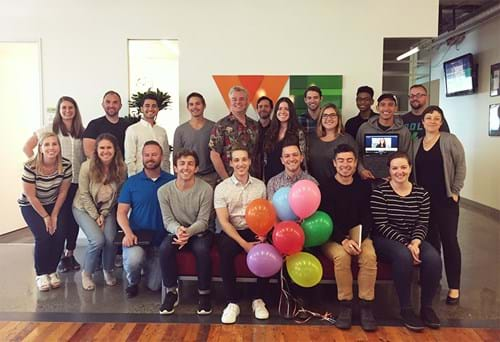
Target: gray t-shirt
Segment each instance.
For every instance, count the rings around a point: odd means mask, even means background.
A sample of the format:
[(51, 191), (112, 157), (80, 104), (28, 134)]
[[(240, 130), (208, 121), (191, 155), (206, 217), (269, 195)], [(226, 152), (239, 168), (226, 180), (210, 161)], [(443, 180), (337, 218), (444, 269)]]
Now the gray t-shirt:
[(175, 131), (174, 138), (173, 155), (175, 156), (177, 152), (182, 149), (188, 149), (193, 150), (197, 153), (199, 160), (199, 168), (198, 175), (205, 175), (216, 171), (215, 170), (210, 158), (210, 151), (208, 145), (211, 130), (215, 124), (213, 121), (206, 119), (204, 126), (201, 129), (197, 130), (192, 127), (188, 121), (178, 127)]

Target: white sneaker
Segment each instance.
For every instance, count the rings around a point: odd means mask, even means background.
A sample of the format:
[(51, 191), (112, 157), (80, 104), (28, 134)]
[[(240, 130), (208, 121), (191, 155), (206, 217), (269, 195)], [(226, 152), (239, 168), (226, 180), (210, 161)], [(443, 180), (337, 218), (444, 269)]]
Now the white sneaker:
[(114, 275), (113, 271), (109, 271), (103, 270), (104, 279), (107, 286), (113, 286), (117, 284), (117, 280), (115, 276)]
[(57, 272), (55, 272), (48, 275), (48, 276), (51, 288), (56, 289), (54, 288), (59, 288), (61, 285), (61, 281)]
[(233, 303), (229, 303), (223, 311), (222, 317), (221, 318), (221, 322), (225, 324), (231, 324), (235, 323), (240, 313), (240, 309), (238, 304)]
[(263, 320), (268, 319), (269, 317), (269, 313), (267, 309), (263, 300), (261, 299), (256, 299), (252, 301), (252, 309), (254, 313), (256, 319)]
[(36, 277), (36, 282), (38, 290), (43, 292), (51, 290), (50, 289), (50, 282), (49, 277), (46, 273), (45, 275), (41, 275)]

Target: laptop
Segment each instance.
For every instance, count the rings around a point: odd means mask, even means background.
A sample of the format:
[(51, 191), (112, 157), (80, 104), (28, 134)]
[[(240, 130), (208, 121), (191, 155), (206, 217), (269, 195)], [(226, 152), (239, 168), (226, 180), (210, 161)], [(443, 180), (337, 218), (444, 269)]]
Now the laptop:
[(398, 151), (399, 145), (399, 134), (370, 133), (364, 134), (364, 154), (386, 154)]

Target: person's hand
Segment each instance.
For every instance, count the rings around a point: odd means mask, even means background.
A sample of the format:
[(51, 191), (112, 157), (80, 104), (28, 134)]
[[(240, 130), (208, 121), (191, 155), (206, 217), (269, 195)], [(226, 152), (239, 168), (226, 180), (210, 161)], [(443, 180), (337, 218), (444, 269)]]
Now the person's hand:
[(346, 252), (350, 255), (358, 255), (361, 253), (361, 249), (359, 245), (358, 245), (356, 241), (348, 239), (344, 239), (342, 242), (342, 246)]
[(178, 249), (180, 249), (184, 247), (188, 241), (190, 237), (186, 227), (180, 226), (177, 229), (176, 233), (176, 237), (173, 238), (172, 244), (178, 245), (179, 246)]
[(258, 240), (256, 241), (262, 243), (266, 241), (267, 237), (265, 236), (261, 236), (255, 235), (255, 239)]
[(414, 265), (417, 265), (421, 263), (421, 261), (419, 257), (420, 252), (420, 248), (419, 248), (421, 241), (417, 239), (413, 239), (412, 242), (407, 245), (407, 246), (411, 253), (413, 258)]
[(52, 235), (54, 234), (57, 228), (57, 226), (58, 216), (53, 214), (50, 215), (51, 223), (51, 229), (49, 230), (49, 234)]
[(125, 234), (124, 238), (123, 236), (122, 245), (125, 247), (130, 247), (136, 245), (138, 242), (137, 236), (135, 234), (131, 233), (129, 234)]
[(101, 213), (101, 216), (100, 214), (96, 220), (96, 222), (100, 229), (103, 230), (104, 224), (104, 217)]
[(459, 198), (458, 194), (454, 194), (453, 192), (452, 197), (453, 201), (456, 203), (458, 202)]
[(366, 169), (365, 169), (360, 172), (361, 179), (362, 178), (364, 180), (371, 179), (375, 179), (375, 177), (370, 170)]
[(252, 247), (260, 243), (260, 241), (253, 241), (251, 242), (245, 241), (241, 243), (241, 247), (248, 253)]
[(52, 220), (50, 215), (46, 215), (48, 216), (43, 217), (43, 219), (45, 226), (47, 232), (51, 235), (52, 235)]

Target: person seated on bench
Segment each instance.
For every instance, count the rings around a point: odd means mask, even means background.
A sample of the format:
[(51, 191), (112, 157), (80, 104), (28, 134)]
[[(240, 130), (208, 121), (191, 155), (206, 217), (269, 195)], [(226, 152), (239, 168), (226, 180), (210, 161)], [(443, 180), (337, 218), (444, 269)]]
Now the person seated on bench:
[[(372, 305), (375, 295), (375, 285), (377, 273), (377, 262), (374, 246), (369, 234), (373, 225), (370, 210), (370, 202), (371, 186), (368, 181), (361, 180), (355, 173), (357, 169), (357, 158), (355, 149), (351, 146), (346, 144), (341, 144), (333, 151), (333, 166), (336, 170), (336, 174), (329, 181), (324, 183), (320, 188), (322, 195), (320, 209), (328, 213), (335, 223), (335, 229), (330, 241), (322, 245), (322, 251), (334, 264), (334, 272), (338, 292), (337, 297), (341, 304), (341, 310), (337, 316), (335, 325), (341, 329), (350, 329), (352, 319), (353, 279), (351, 265), (351, 259), (356, 256), (359, 267), (358, 280), (358, 296), (360, 300), (360, 319), (362, 328), (366, 331), (373, 331), (378, 328), (372, 312)], [(361, 224), (361, 246), (358, 238), (350, 235), (350, 229)]]
[[(251, 248), (266, 238), (258, 237), (248, 228), (245, 218), (245, 212), (247, 207), (253, 200), (266, 197), (266, 188), (263, 182), (249, 175), (249, 170), (251, 163), (251, 157), (247, 149), (243, 147), (234, 147), (231, 152), (230, 166), (234, 170), (232, 176), (227, 178), (216, 187), (214, 195), (214, 205), (218, 219), (222, 227), (222, 231), (218, 240), (218, 246), (221, 264), (220, 264), (224, 290), (228, 304), (223, 312), (221, 322), (228, 324), (235, 323), (240, 312), (238, 301), (234, 260), (237, 255), (243, 251), (248, 253)], [(257, 319), (266, 319), (270, 316), (265, 306), (263, 299), (268, 281), (268, 278), (257, 278), (256, 291), (252, 304), (252, 308)]]
[(211, 273), (211, 262), (210, 253), (213, 237), (213, 227), (209, 227), (209, 220), (213, 207), (213, 191), (211, 186), (201, 178), (194, 175), (198, 170), (199, 162), (198, 155), (193, 150), (181, 149), (174, 155), (174, 170), (177, 175), (177, 179), (164, 185), (157, 191), (164, 224), (169, 234), (163, 241), (160, 247), (160, 264), (162, 273), (163, 285), (166, 289), (166, 294), (163, 299), (160, 308), (160, 314), (172, 314), (179, 301), (179, 291), (178, 293), (176, 254), (181, 249), (189, 249), (195, 255), (198, 278), (198, 284), (199, 304), (197, 314), (206, 316), (212, 312), (210, 297)]
[[(407, 154), (403, 152), (394, 152), (388, 159), (390, 181), (383, 184), (374, 189), (371, 198), (371, 209), (374, 221), (374, 231), (372, 235), (378, 258), (391, 264), (394, 282), (399, 299), (401, 314), (404, 325), (411, 330), (417, 331), (424, 329), (424, 324), (432, 328), (439, 328), (441, 322), (432, 308), (432, 302), (439, 285), (442, 267), (440, 256), (434, 247), (425, 240), (428, 229), (430, 210), (430, 197), (427, 191), (420, 186), (412, 184), (408, 179), (411, 172), (411, 163)], [(415, 265), (420, 265), (421, 306), (419, 319), (412, 309), (410, 294), (413, 269)]]
[(117, 220), (124, 233), (122, 243), (123, 247), (123, 265), (128, 283), (126, 294), (129, 299), (138, 295), (138, 285), (141, 278), (141, 270), (144, 269), (144, 273), (147, 278), (147, 287), (155, 292), (161, 288), (161, 278), (159, 262), (159, 246), (167, 234), (163, 224), (160, 206), (158, 201), (157, 192), (160, 187), (176, 177), (160, 169), (163, 151), (158, 142), (152, 140), (145, 142), (142, 150), (143, 170), (126, 181), (121, 191), (118, 199)]

